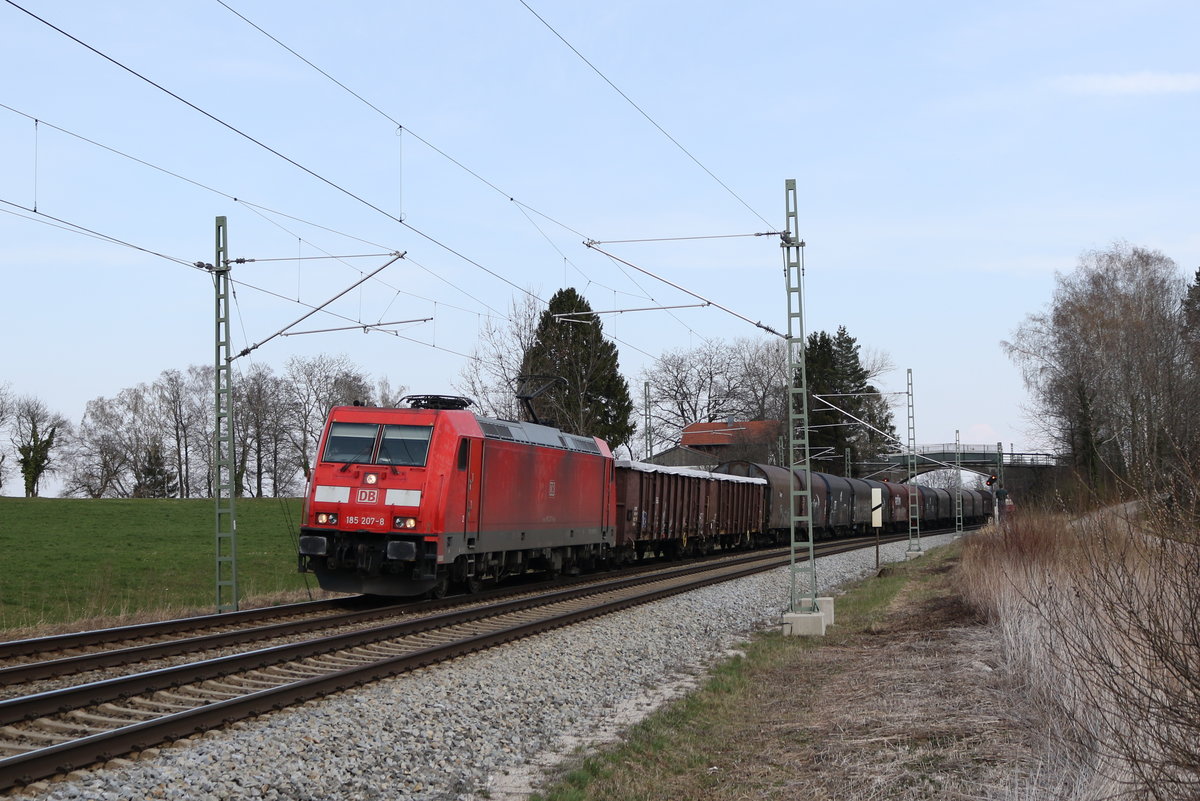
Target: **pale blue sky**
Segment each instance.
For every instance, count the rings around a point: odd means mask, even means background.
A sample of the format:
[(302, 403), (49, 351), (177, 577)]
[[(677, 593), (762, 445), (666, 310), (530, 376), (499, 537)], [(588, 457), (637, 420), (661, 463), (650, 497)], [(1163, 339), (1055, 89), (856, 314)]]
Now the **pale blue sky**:
[[(1081, 252), (1120, 240), (1165, 252), (1190, 276), (1200, 264), (1198, 124), (1200, 6), (1187, 2), (936, 3), (658, 2), (531, 0), (529, 5), (741, 199), (736, 199), (649, 123), (518, 1), (324, 3), (227, 0), (228, 4), (386, 113), (381, 116), (214, 1), (90, 3), (18, 0), (32, 12), (367, 202), (351, 198), (140, 80), (8, 3), (0, 3), (1, 102), (22, 114), (0, 108), (0, 211), (30, 208), (185, 261), (213, 261), (213, 217), (228, 216), (233, 256), (294, 260), (235, 266), (234, 279), (291, 299), (321, 303), (383, 260), (296, 262), (296, 256), (407, 251), (408, 257), (332, 307), (353, 320), (436, 318), (403, 332), (417, 342), (356, 332), (275, 339), (252, 356), (280, 368), (292, 353), (345, 353), (371, 372), (418, 392), (448, 392), (474, 345), (481, 315), (507, 311), (514, 284), (547, 299), (564, 284), (581, 289), (597, 310), (691, 303), (690, 297), (585, 248), (580, 241), (754, 233), (783, 227), (785, 178), (797, 178), (806, 251), (808, 330), (846, 328), (867, 348), (885, 351), (896, 365), (883, 388), (903, 391), (906, 368), (913, 368), (919, 442), (1014, 443), (1018, 450), (1038, 445), (1022, 410), (1027, 395), (998, 342), (1050, 299), (1054, 271), (1072, 270)], [(19, 394), (34, 393), (77, 422), (88, 400), (213, 357), (211, 279), (200, 271), (5, 213), (0, 215), (0, 262), (6, 281), (1, 380)], [(752, 238), (605, 246), (623, 258), (778, 330), (786, 329), (782, 259), (776, 238)], [(621, 366), (636, 390), (643, 366), (666, 348), (694, 347), (705, 337), (759, 336), (756, 328), (711, 308), (606, 317), (606, 330), (620, 339)], [(293, 302), (241, 285), (234, 328), (238, 348), (263, 339), (307, 310)], [(83, 136), (229, 195), (225, 197), (86, 144), (30, 117)], [(490, 182), (489, 186), (395, 126), (388, 116)], [(348, 324), (319, 314), (301, 329)], [(422, 233), (479, 263), (486, 271), (423, 238)], [(400, 212), (415, 231), (387, 218)]]

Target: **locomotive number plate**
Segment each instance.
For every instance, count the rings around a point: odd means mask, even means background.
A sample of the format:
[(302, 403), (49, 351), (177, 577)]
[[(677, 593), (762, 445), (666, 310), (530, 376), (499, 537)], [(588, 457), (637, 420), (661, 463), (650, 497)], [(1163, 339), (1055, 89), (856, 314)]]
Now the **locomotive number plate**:
[(380, 526), (385, 525), (386, 521), (384, 517), (369, 517), (347, 516), (345, 520), (346, 525), (357, 525), (370, 526), (375, 525)]

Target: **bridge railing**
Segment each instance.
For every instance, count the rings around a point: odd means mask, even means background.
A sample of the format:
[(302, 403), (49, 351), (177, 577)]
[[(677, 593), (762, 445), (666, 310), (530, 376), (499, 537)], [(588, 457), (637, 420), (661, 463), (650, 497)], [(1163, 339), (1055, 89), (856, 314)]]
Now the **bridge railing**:
[[(955, 443), (945, 443), (943, 444), (933, 444), (917, 445), (915, 450), (919, 453), (948, 453), (953, 454), (955, 451)], [(994, 444), (988, 445), (961, 444), (960, 449), (963, 454), (973, 453), (996, 454), (996, 448)]]
[[(1042, 467), (1059, 465), (1060, 460), (1057, 455), (1048, 453), (1028, 452), (1016, 453), (1007, 451), (1003, 453), (1003, 464), (1010, 466), (1031, 466)], [(995, 463), (997, 451), (994, 445), (983, 445), (965, 444), (960, 446), (963, 464), (978, 464), (982, 462)], [(937, 454), (940, 461), (949, 463), (954, 461), (955, 447), (954, 443), (916, 445), (916, 453), (923, 455)], [(907, 452), (886, 454), (882, 457), (887, 461), (893, 463), (903, 462), (907, 457)]]

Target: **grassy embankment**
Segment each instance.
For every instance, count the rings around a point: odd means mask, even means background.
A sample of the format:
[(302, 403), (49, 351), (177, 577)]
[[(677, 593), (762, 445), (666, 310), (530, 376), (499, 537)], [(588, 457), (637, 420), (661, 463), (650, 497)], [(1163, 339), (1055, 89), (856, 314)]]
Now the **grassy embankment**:
[[(754, 797), (925, 798), (971, 796), (985, 787), (991, 800), (1124, 798), (1181, 801), (1200, 797), (1200, 535), (1175, 523), (1110, 515), (1082, 519), (1031, 515), (965, 540), (958, 560), (952, 548), (895, 568), (890, 578), (866, 581), (838, 599), (838, 625), (824, 638), (802, 640), (764, 633), (746, 646), (746, 656), (721, 665), (703, 688), (633, 727), (623, 743), (569, 763), (571, 769), (537, 799), (556, 801), (607, 799), (692, 801)], [(960, 610), (939, 624), (935, 599), (940, 592), (944, 608)], [(897, 611), (905, 606), (918, 611), (897, 624)]]
[[(0, 574), (0, 629), (27, 628), (79, 621), (101, 621), (142, 613), (175, 614), (213, 611), (215, 600), (215, 513), (213, 500), (139, 499), (44, 499), (0, 498), (0, 553), (4, 554)], [(295, 529), (299, 519), (299, 499), (239, 499), (237, 503), (239, 588), (242, 598), (306, 597), (306, 577), (296, 572)]]
[[(837, 624), (822, 638), (784, 638), (775, 631), (760, 633), (742, 646), (743, 653), (719, 665), (697, 691), (664, 707), (628, 731), (623, 741), (591, 755), (568, 757), (554, 784), (534, 796), (535, 801), (735, 801), (748, 798), (842, 799), (891, 798), (933, 798), (994, 780), (998, 773), (988, 739), (996, 727), (979, 724), (979, 704), (968, 688), (995, 695), (974, 673), (967, 678), (968, 693), (957, 692), (961, 665), (978, 658), (977, 652), (942, 634), (948, 628), (972, 628), (973, 614), (953, 599), (952, 570), (958, 547), (930, 551), (922, 560), (890, 566), (881, 577), (862, 581), (837, 598)], [(928, 639), (934, 643), (929, 649), (913, 646)]]

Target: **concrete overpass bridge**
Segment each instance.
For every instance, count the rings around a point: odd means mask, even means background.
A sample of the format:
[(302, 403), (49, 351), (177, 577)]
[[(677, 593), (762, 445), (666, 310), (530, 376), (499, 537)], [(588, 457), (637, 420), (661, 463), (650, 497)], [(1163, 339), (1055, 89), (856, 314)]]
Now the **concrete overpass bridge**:
[[(1014, 471), (1037, 470), (1059, 466), (1058, 458), (1054, 454), (1031, 452), (1005, 452), (992, 445), (961, 444), (959, 448), (961, 469), (983, 475), (999, 475), (1001, 464), (1005, 474), (1010, 477)], [(954, 443), (916, 445), (916, 475), (938, 470), (955, 468), (956, 452)], [(890, 480), (905, 481), (908, 477), (908, 452), (883, 454), (873, 464), (874, 469), (879, 471), (878, 476), (887, 476)]]

